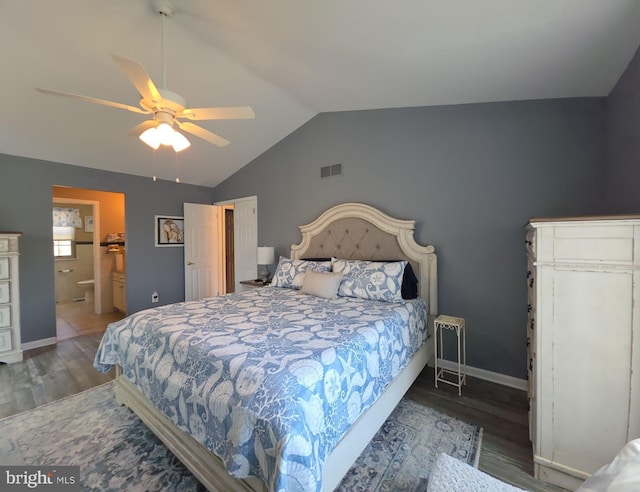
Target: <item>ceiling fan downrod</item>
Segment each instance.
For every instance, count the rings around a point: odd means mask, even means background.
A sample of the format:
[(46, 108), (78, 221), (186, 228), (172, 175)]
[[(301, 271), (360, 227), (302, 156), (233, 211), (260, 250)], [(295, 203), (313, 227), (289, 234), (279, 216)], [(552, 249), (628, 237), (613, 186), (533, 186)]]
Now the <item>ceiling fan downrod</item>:
[(162, 88), (167, 90), (166, 69), (166, 54), (165, 17), (172, 15), (175, 11), (175, 7), (167, 0), (153, 0), (155, 11), (161, 16), (161, 54), (162, 76)]

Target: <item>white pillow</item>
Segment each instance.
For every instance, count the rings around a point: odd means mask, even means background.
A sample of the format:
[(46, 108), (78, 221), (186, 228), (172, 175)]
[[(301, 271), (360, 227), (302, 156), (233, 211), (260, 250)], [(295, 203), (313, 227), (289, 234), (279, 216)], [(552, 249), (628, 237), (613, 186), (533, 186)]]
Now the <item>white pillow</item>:
[(600, 469), (584, 482), (575, 492), (604, 492), (608, 491), (617, 492), (635, 492), (640, 490), (640, 438), (631, 441), (625, 445), (611, 462)]
[(307, 294), (328, 299), (333, 299), (337, 298), (337, 294), (343, 275), (340, 274), (316, 272), (311, 270), (307, 270), (303, 278), (301, 292)]

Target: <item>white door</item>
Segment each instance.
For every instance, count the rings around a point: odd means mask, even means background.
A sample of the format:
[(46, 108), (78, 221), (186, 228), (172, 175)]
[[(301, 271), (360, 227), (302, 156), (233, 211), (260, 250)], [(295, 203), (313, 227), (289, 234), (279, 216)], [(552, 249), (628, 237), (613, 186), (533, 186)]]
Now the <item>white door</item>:
[(234, 201), (234, 242), (235, 264), (235, 291), (238, 292), (242, 291), (239, 281), (246, 280), (255, 279), (257, 274), (257, 197), (251, 197)]
[(185, 272), (185, 300), (190, 301), (219, 295), (220, 249), (219, 245), (220, 235), (218, 231), (220, 216), (220, 207), (200, 204), (184, 203), (184, 250)]

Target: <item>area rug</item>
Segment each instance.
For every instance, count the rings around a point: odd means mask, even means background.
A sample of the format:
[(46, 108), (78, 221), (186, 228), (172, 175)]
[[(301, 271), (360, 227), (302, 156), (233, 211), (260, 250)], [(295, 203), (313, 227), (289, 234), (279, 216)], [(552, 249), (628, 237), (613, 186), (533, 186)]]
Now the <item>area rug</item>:
[[(76, 395), (0, 420), (0, 464), (5, 465), (71, 465), (80, 466), (80, 480), (83, 490), (108, 491), (205, 491), (204, 487), (195, 478), (130, 410), (116, 403), (113, 392), (113, 383), (107, 383)], [(417, 491), (425, 489), (431, 468), (442, 451), (466, 463), (477, 466), (483, 429), (466, 423), (404, 398), (385, 423), (345, 477), (338, 490), (345, 491)]]

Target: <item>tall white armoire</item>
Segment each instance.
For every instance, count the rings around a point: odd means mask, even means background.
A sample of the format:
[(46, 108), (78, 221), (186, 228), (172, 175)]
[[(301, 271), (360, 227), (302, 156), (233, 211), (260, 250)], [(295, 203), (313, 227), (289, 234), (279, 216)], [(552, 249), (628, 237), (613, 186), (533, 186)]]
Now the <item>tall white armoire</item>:
[(0, 362), (9, 363), (17, 362), (23, 360), (23, 352), (21, 346), (20, 304), (19, 285), (19, 256), (18, 239), (22, 233), (12, 232), (0, 232)]
[(554, 484), (573, 490), (586, 478), (612, 459), (625, 443), (640, 436), (640, 217), (620, 217), (601, 218), (533, 219), (526, 226), (528, 307), (528, 345), (529, 365), (530, 435), (533, 447), (535, 477)]

